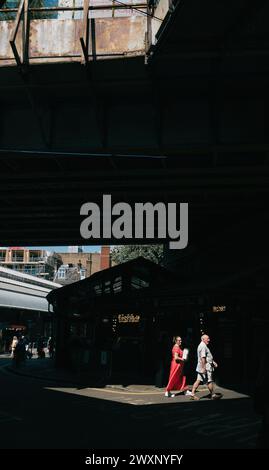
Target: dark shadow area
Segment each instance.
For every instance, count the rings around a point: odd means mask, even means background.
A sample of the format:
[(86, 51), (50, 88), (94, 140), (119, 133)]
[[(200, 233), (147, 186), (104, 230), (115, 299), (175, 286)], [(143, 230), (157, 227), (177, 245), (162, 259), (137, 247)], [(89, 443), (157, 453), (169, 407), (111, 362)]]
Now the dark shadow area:
[(177, 448), (180, 435), (180, 449), (206, 448), (211, 449), (255, 448), (260, 421), (254, 412), (250, 398), (231, 399), (214, 401), (204, 400), (193, 403), (187, 399), (177, 403), (158, 396), (163, 402), (157, 404), (155, 395), (137, 396), (124, 394), (123, 403), (118, 403), (118, 395), (104, 390), (77, 390), (68, 386), (61, 380), (38, 380), (13, 374), (4, 374), (1, 370), (0, 409), (1, 449), (84, 449), (88, 448), (105, 449), (164, 449)]
[[(0, 50), (0, 153), (1, 183), (0, 192), (1, 246), (44, 246), (97, 244), (164, 243), (163, 267), (142, 259), (93, 272), (91, 263), (88, 278), (48, 293), (49, 315), (45, 320), (55, 335), (55, 359), (58, 369), (49, 359), (31, 360), (13, 367), (8, 357), (0, 360), (0, 412), (1, 446), (11, 449), (36, 448), (179, 448), (255, 448), (262, 417), (259, 447), (269, 447), (269, 411), (266, 395), (268, 387), (268, 263), (269, 215), (267, 202), (269, 189), (268, 50), (269, 2), (250, 2), (246, 0), (227, 2), (171, 0), (168, 14), (157, 34), (152, 36), (151, 14), (147, 18), (147, 32), (143, 31), (142, 43), (148, 43), (148, 51), (106, 59), (101, 55), (88, 63), (82, 38), (69, 36), (69, 26), (48, 41), (44, 32), (39, 41), (37, 23), (25, 20), (25, 28), (1, 25), (6, 34), (8, 59)], [(189, 348), (189, 357), (184, 369), (189, 385), (195, 381), (198, 343), (204, 332), (211, 337), (217, 384), (228, 388), (225, 399), (213, 401), (200, 391), (201, 401), (193, 402), (177, 393), (174, 401), (165, 400), (161, 390), (167, 383), (171, 361), (172, 337), (181, 334), (184, 347)], [(23, 320), (35, 321), (20, 304), (10, 302), (10, 285), (2, 291), (1, 322)], [(147, 213), (149, 238), (142, 216), (144, 231), (136, 230), (135, 205), (160, 203), (165, 211), (160, 219)], [(175, 208), (172, 218), (186, 240), (185, 249), (172, 249), (166, 228), (169, 224), (168, 204)], [(97, 229), (81, 230), (82, 221), (87, 225), (82, 209), (85, 203), (95, 203), (98, 215)], [(116, 236), (114, 229), (120, 223), (114, 208), (124, 202), (127, 209), (124, 237)], [(75, 55), (54, 56), (54, 46), (68, 43), (78, 40)], [(18, 268), (21, 262), (0, 252), (0, 262)], [(130, 393), (131, 385), (153, 388), (147, 395)], [(16, 54), (15, 37), (23, 32), (22, 53)], [(28, 62), (30, 51), (37, 53), (38, 63)], [(91, 20), (91, 47), (93, 53), (95, 29)], [(182, 216), (182, 204), (188, 204), (188, 219)], [(9, 349), (0, 331), (3, 352)], [(33, 12), (36, 18), (44, 18), (44, 12)], [(105, 206), (105, 194), (109, 200), (109, 211)], [(54, 5), (55, 0), (44, 0), (46, 4)], [(44, 27), (56, 22), (45, 20)], [(37, 6), (42, 0), (30, 0)], [(30, 308), (35, 297), (32, 290)]]
[[(71, 385), (81, 389), (89, 387), (96, 387), (101, 388), (110, 385), (119, 384), (123, 387), (127, 387), (133, 384), (154, 386), (154, 378), (139, 375), (119, 373), (108, 378), (100, 373), (96, 373), (89, 371), (81, 371), (73, 372), (67, 368), (55, 368), (53, 361), (47, 358), (41, 362), (36, 359), (31, 360), (31, 362), (28, 360), (18, 365), (7, 356), (8, 366), (7, 364), (7, 369), (10, 373), (17, 374), (21, 376), (30, 377), (34, 376), (35, 379), (46, 380), (54, 382)], [(3, 359), (0, 358), (0, 366)]]

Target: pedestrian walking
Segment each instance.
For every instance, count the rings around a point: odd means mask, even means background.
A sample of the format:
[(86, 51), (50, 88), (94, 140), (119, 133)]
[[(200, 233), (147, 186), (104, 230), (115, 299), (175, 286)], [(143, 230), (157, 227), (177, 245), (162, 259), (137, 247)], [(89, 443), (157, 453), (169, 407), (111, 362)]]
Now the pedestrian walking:
[(218, 364), (213, 360), (213, 356), (208, 346), (211, 338), (206, 334), (202, 334), (201, 341), (197, 349), (197, 365), (196, 370), (197, 374), (197, 378), (193, 385), (190, 397), (191, 400), (200, 400), (195, 394), (200, 384), (206, 384), (210, 393), (210, 399), (218, 399), (223, 396), (219, 392), (217, 395), (214, 391), (215, 386), (214, 382), (213, 377), (214, 368), (218, 368)]
[(180, 336), (175, 337), (174, 345), (172, 349), (172, 359), (170, 368), (170, 372), (169, 379), (166, 389), (165, 396), (168, 397), (174, 397), (175, 395), (171, 393), (171, 390), (177, 390), (181, 391), (185, 390), (186, 378), (183, 374), (184, 361), (183, 356), (183, 351), (181, 348), (182, 340)]
[(17, 336), (13, 336), (13, 338), (11, 344), (11, 357), (14, 358), (14, 354), (16, 347), (18, 343), (18, 339)]
[(52, 358), (54, 357), (54, 339), (51, 337), (49, 337), (48, 343), (48, 347), (49, 357)]

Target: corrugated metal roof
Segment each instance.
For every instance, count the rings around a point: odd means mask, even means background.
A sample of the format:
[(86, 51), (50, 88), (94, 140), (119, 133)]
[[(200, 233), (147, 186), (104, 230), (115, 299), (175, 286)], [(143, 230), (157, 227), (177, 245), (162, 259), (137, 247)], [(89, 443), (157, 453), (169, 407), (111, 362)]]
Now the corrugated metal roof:
[(4, 290), (0, 290), (0, 307), (12, 308), (25, 309), (27, 310), (42, 311), (48, 312), (48, 302), (46, 298), (13, 292)]
[(5, 274), (9, 274), (11, 276), (11, 280), (13, 278), (18, 280), (19, 278), (21, 282), (27, 282), (27, 280), (30, 284), (32, 280), (33, 281), (40, 286), (49, 289), (58, 288), (62, 285), (45, 279), (30, 275), (26, 273), (17, 271), (18, 270), (12, 269), (11, 269), (0, 266), (0, 276), (1, 278), (1, 273)]

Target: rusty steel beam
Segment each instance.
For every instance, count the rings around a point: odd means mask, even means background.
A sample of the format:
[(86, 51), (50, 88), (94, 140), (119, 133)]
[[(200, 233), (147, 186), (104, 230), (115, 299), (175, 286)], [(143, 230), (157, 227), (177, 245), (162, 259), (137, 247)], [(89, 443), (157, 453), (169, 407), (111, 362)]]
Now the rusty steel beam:
[(27, 64), (29, 60), (29, 20), (30, 22), (29, 13), (29, 0), (24, 0), (24, 7), (23, 26), (23, 64)]
[(24, 6), (24, 0), (21, 0), (20, 6), (19, 6), (16, 17), (15, 22), (15, 26), (12, 34), (10, 40), (10, 42), (15, 42), (16, 37), (19, 26), (19, 24), (23, 10)]
[(21, 60), (15, 44), (15, 42), (21, 18), (24, 8), (24, 0), (21, 0), (20, 6), (19, 6), (16, 17), (15, 22), (15, 26), (13, 31), (9, 42), (13, 52), (16, 62), (18, 66), (22, 65), (22, 61)]
[(152, 18), (154, 14), (154, 10), (151, 5), (150, 7), (150, 2), (148, 2), (147, 11), (147, 28), (145, 42), (145, 46), (146, 57), (149, 50), (152, 45)]
[[(146, 10), (147, 8), (147, 4), (145, 1), (144, 3), (130, 4), (129, 5), (125, 4), (112, 6), (113, 5), (103, 5), (89, 6), (89, 10), (101, 10), (121, 9), (136, 9), (141, 8)], [(59, 7), (30, 7), (29, 10), (31, 12), (47, 12), (68, 11), (83, 11), (83, 7), (61, 7), (57, 6)], [(17, 12), (19, 8), (0, 8), (0, 12), (6, 13)]]
[(80, 41), (84, 58), (84, 60), (82, 60), (82, 63), (87, 64), (88, 60), (89, 39), (89, 21), (88, 17), (89, 5), (89, 0), (84, 0), (83, 14), (83, 18), (82, 37), (80, 37)]
[(91, 32), (92, 50), (92, 57), (95, 62), (96, 60), (97, 55), (96, 52), (96, 39), (95, 24), (95, 20), (93, 17), (91, 20)]
[(21, 60), (16, 47), (15, 43), (10, 41), (10, 45), (14, 55), (15, 59), (16, 62), (18, 66), (21, 66), (22, 64)]

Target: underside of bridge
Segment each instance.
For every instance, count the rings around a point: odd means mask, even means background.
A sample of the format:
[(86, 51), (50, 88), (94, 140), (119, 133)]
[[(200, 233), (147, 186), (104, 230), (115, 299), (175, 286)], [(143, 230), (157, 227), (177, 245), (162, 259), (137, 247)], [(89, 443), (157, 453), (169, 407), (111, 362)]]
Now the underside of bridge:
[(1, 169), (0, 201), (1, 245), (74, 245), (97, 244), (97, 240), (82, 240), (80, 236), (80, 206), (87, 201), (101, 203), (103, 194), (111, 194), (113, 202), (189, 202), (189, 252), (194, 248), (203, 251), (206, 244), (214, 245), (217, 253), (230, 254), (230, 260), (238, 251), (247, 258), (255, 250), (255, 263), (264, 259), (267, 251), (268, 224), (269, 128), (268, 112), (269, 38), (269, 4), (264, 1), (231, 0), (226, 2), (185, 0), (173, 2), (156, 36), (155, 44), (151, 44), (145, 54), (102, 60), (96, 57), (83, 64), (77, 61), (19, 65), (0, 66), (0, 163)]

